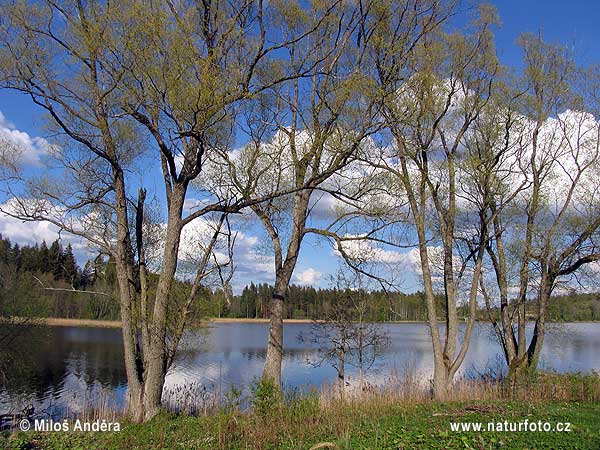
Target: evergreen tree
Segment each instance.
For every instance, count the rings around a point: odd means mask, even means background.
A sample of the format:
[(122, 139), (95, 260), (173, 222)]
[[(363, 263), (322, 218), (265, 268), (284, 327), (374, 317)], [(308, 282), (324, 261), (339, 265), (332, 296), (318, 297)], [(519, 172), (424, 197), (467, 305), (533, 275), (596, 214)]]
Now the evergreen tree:
[(21, 248), (21, 270), (29, 272), (34, 272), (38, 270), (39, 262), (39, 249), (37, 244), (32, 247), (26, 246)]
[(49, 269), (49, 250), (48, 248), (45, 240), (43, 240), (39, 250), (39, 259), (38, 270), (41, 272), (47, 272)]
[(10, 261), (11, 243), (9, 239), (3, 237), (0, 233), (0, 262), (4, 263), (8, 263)]
[(21, 250), (19, 245), (15, 243), (14, 247), (11, 249), (10, 253), (12, 261), (16, 267), (17, 271), (21, 269), (22, 255)]
[(68, 244), (64, 253), (63, 274), (63, 278), (70, 283), (72, 286), (77, 287), (79, 283), (78, 282), (79, 275), (76, 261), (74, 256), (73, 251), (71, 244)]
[(49, 251), (49, 268), (52, 272), (55, 280), (63, 279), (64, 271), (64, 255), (62, 247), (59, 241), (55, 240), (51, 245)]

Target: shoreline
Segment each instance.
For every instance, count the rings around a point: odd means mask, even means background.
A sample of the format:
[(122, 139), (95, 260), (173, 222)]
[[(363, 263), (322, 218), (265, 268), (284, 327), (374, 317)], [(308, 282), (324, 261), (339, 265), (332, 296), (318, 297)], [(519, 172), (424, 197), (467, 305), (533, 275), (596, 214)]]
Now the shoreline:
[[(35, 326), (63, 326), (67, 327), (72, 326), (106, 328), (121, 328), (121, 321), (85, 319), (61, 318), (44, 318), (38, 317), (34, 318), (18, 317), (0, 317), (0, 324), (28, 325)], [(202, 323), (269, 323), (269, 319), (223, 318), (208, 318)], [(284, 323), (314, 323), (309, 319), (284, 319)], [(417, 323), (426, 323), (424, 322), (414, 322)]]
[(121, 321), (82, 319), (58, 318), (37, 318), (9, 317), (11, 318), (4, 317), (0, 317), (0, 324), (11, 324), (16, 321), (15, 325), (47, 326), (62, 326), (67, 327), (71, 326), (78, 327), (113, 328), (121, 328)]
[[(121, 321), (83, 319), (61, 318), (44, 318), (0, 317), (0, 324), (9, 324), (15, 321), (14, 325), (50, 326), (112, 328), (121, 328)], [(209, 323), (257, 323), (255, 324), (269, 323), (269, 319), (259, 318), (208, 318), (202, 322)], [(284, 319), (284, 324), (309, 324), (315, 322), (310, 319)], [(391, 322), (379, 322), (382, 324), (399, 324), (403, 323), (410, 324), (426, 324), (429, 322), (423, 321), (393, 321)], [(570, 322), (546, 322), (553, 324), (584, 323), (600, 323), (600, 321), (574, 321)], [(477, 321), (483, 323), (489, 323), (486, 321)]]

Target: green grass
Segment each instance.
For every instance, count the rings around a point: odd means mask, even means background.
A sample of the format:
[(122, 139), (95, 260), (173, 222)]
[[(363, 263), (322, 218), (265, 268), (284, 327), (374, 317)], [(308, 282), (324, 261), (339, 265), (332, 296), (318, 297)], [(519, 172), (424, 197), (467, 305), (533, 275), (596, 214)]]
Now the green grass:
[[(26, 449), (31, 448), (50, 449), (307, 449), (321, 442), (334, 442), (339, 449), (600, 449), (600, 403), (476, 401), (443, 403), (428, 402), (416, 405), (398, 405), (373, 402), (357, 404), (335, 404), (325, 408), (320, 407), (317, 398), (302, 398), (261, 414), (223, 413), (208, 417), (177, 416), (162, 414), (149, 423), (143, 425), (123, 423), (121, 433), (32, 432), (16, 434), (0, 442), (0, 448)], [(454, 432), (450, 430), (450, 422), (457, 421), (489, 423), (507, 420), (518, 422), (526, 419), (530, 421), (568, 422), (572, 424), (572, 432)]]

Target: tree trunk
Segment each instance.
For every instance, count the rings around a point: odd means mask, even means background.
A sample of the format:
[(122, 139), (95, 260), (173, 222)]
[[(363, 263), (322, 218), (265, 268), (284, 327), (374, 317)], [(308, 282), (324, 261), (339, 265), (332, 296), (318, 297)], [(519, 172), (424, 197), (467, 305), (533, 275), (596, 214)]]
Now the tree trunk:
[(364, 368), (363, 353), (362, 336), (362, 332), (361, 330), (360, 342), (359, 349), (358, 347), (359, 367), (359, 389), (361, 393), (364, 391)]
[(263, 374), (263, 380), (272, 380), (276, 387), (281, 388), (281, 371), (283, 355), (283, 320), (285, 296), (296, 264), (304, 234), (307, 210), (310, 197), (310, 191), (302, 191), (295, 194), (295, 204), (293, 214), (293, 224), (285, 259), (283, 258), (280, 238), (275, 228), (268, 217), (264, 213), (257, 209), (255, 211), (265, 226), (273, 241), (275, 253), (275, 268), (276, 276), (273, 296), (271, 301), (270, 324), (267, 352)]
[(135, 300), (135, 292), (132, 285), (133, 275), (130, 256), (131, 248), (127, 210), (127, 202), (123, 175), (122, 171), (117, 170), (114, 174), (114, 181), (116, 201), (117, 231), (117, 236), (114, 255), (116, 274), (119, 291), (120, 308), (124, 349), (124, 359), (127, 379), (128, 383), (127, 410), (134, 422), (139, 422), (143, 420), (144, 410), (142, 397), (143, 389), (143, 370), (136, 327), (133, 316), (133, 311)]
[(338, 379), (338, 385), (340, 400), (344, 401), (345, 385), (345, 351), (342, 347), (339, 352), (339, 356)]
[[(176, 269), (181, 227), (180, 221), (185, 190), (174, 190), (176, 195), (172, 195), (166, 234), (162, 270), (158, 284), (154, 307), (151, 317), (138, 317), (136, 306), (137, 295), (134, 284), (131, 249), (127, 218), (126, 199), (122, 175), (116, 174), (115, 179), (117, 202), (117, 240), (115, 260), (117, 277), (119, 288), (125, 363), (128, 384), (127, 407), (128, 412), (134, 422), (148, 421), (159, 412), (167, 367), (166, 331), (167, 325), (167, 308), (170, 292)], [(143, 330), (148, 326), (148, 333), (142, 333), (144, 343), (140, 345), (138, 334), (139, 326)], [(142, 321), (137, 325), (136, 320)]]
[(434, 364), (433, 387), (433, 395), (436, 400), (446, 400), (448, 396), (448, 371), (441, 355), (434, 355)]
[(545, 335), (545, 320), (547, 304), (551, 294), (554, 280), (546, 271), (544, 266), (544, 273), (541, 280), (539, 298), (538, 296), (539, 307), (537, 318), (534, 328), (533, 335), (528, 347), (526, 347), (525, 336), (525, 310), (524, 305), (520, 305), (519, 324), (519, 340), (517, 352), (508, 362), (507, 382), (512, 396), (514, 396), (518, 385), (522, 378), (532, 371), (536, 371)]
[(517, 391), (518, 384), (526, 370), (527, 364), (527, 359), (524, 357), (519, 357), (515, 355), (508, 363), (507, 384), (509, 391), (510, 397), (512, 398), (516, 395)]
[(539, 308), (531, 342), (527, 350), (527, 362), (528, 370), (536, 370), (543, 345), (545, 334), (545, 323), (547, 311), (547, 306), (554, 286), (555, 278), (547, 272), (547, 265), (544, 269), (540, 284), (539, 303)]
[(162, 260), (162, 268), (157, 287), (151, 326), (150, 331), (150, 348), (144, 349), (145, 375), (144, 398), (144, 420), (150, 420), (159, 412), (163, 388), (167, 370), (167, 353), (166, 339), (169, 296), (177, 267), (178, 256), (181, 233), (181, 218), (185, 194), (185, 190), (181, 185), (177, 185), (171, 195), (169, 213)]
[(263, 380), (271, 380), (276, 387), (281, 387), (281, 371), (283, 355), (283, 317), (284, 295), (275, 291), (272, 297), (271, 304), (269, 333), (267, 351), (263, 374)]
[(420, 244), (421, 266), (423, 273), (424, 288), (427, 307), (427, 312), (432, 342), (434, 363), (433, 392), (435, 398), (439, 400), (444, 400), (447, 396), (447, 389), (448, 369), (444, 361), (444, 354), (442, 348), (438, 326), (435, 304), (435, 295), (433, 290), (426, 246)]

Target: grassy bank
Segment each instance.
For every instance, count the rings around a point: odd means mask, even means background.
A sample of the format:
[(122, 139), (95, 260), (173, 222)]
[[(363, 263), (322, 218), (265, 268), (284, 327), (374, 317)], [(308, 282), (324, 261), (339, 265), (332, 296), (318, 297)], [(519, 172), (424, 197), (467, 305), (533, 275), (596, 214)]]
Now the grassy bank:
[[(200, 417), (162, 413), (147, 424), (131, 424), (124, 418), (118, 419), (121, 425), (121, 432), (18, 432), (0, 439), (0, 448), (15, 449), (243, 449), (460, 449), (600, 449), (600, 379), (598, 375), (578, 375), (535, 374), (509, 395), (502, 382), (459, 381), (448, 402), (437, 402), (430, 399), (427, 390), (419, 390), (415, 384), (390, 385), (382, 391), (369, 391), (339, 400), (335, 391), (323, 391), (306, 395), (287, 395), (284, 402), (277, 402), (269, 389), (254, 389), (253, 410), (249, 412), (238, 411), (235, 401)], [(511, 423), (517, 427), (526, 420), (530, 423), (547, 423), (551, 431), (511, 431), (496, 428)], [(453, 430), (452, 423), (459, 427), (481, 425), (483, 431)], [(559, 432), (556, 427), (569, 422), (570, 431)]]
[[(600, 407), (599, 403), (473, 402), (430, 403), (409, 406), (405, 405), (351, 404), (337, 405), (324, 410), (314, 401), (304, 399), (279, 408), (265, 415), (256, 414), (224, 413), (208, 417), (175, 416), (163, 414), (147, 424), (141, 425), (123, 423), (121, 431), (117, 433), (103, 432), (74, 432), (20, 433), (5, 443), (7, 448), (60, 449), (296, 449), (323, 448), (352, 449), (552, 449), (600, 449)], [(521, 422), (525, 420), (548, 422), (554, 427), (558, 422), (571, 424), (571, 432), (457, 432), (451, 430), (451, 422), (465, 422), (482, 423), (484, 427), (490, 422)]]

